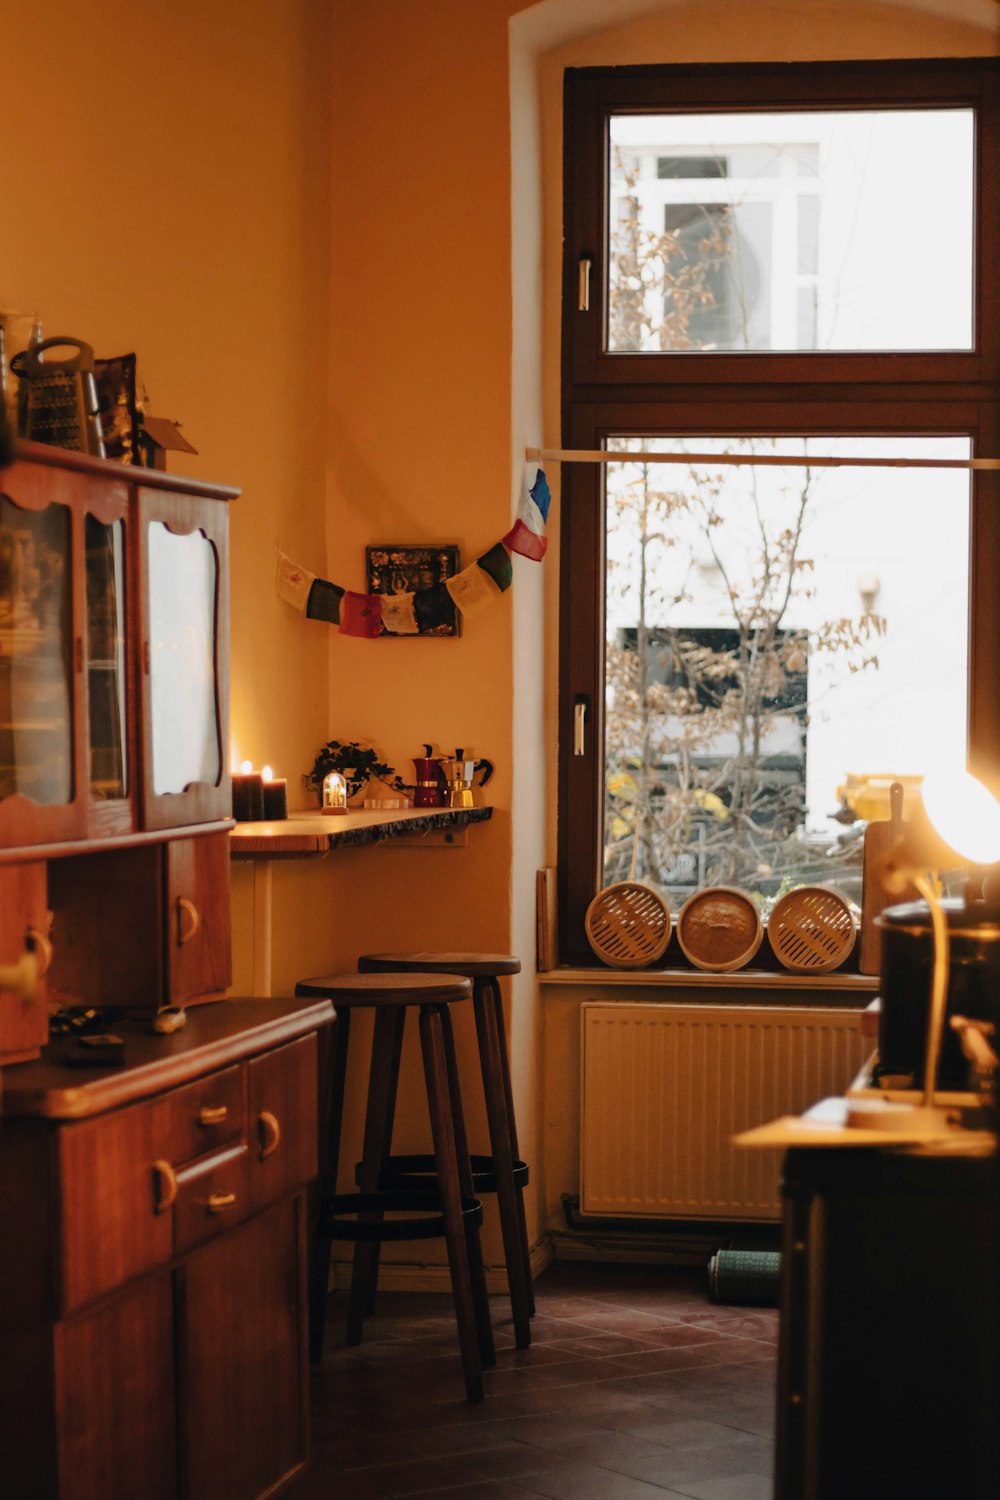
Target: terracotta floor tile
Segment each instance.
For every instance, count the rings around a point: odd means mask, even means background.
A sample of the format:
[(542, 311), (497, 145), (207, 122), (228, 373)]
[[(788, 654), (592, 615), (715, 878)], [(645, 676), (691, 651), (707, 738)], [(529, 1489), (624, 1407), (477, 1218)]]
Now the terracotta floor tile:
[(311, 1373), (313, 1456), (310, 1472), (287, 1490), (291, 1500), (382, 1500), (412, 1495), (441, 1500), (643, 1500), (684, 1495), (690, 1500), (760, 1500), (770, 1485), (777, 1319), (770, 1309), (715, 1307), (707, 1300), (705, 1273), (654, 1268), (555, 1264), (538, 1280), (531, 1347), (517, 1351), (507, 1298), (491, 1298), (498, 1367), (484, 1373), (485, 1400), (474, 1405), (465, 1400), (452, 1303), (447, 1295), (380, 1294), (377, 1315), (366, 1322), (363, 1345), (344, 1347), (345, 1296), (331, 1296), (324, 1361)]

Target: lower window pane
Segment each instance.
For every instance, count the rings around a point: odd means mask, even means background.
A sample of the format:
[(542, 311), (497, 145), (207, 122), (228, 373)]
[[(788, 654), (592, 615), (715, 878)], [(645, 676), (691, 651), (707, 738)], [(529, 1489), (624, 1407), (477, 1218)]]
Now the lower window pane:
[[(911, 799), (931, 764), (965, 760), (970, 484), (968, 470), (810, 466), (814, 457), (969, 459), (971, 446), (965, 438), (668, 438), (611, 440), (622, 459), (607, 465), (606, 694), (604, 879), (642, 878), (680, 899), (711, 884), (739, 885), (767, 900), (793, 884), (823, 881), (860, 900), (862, 822), (889, 816), (888, 786), (898, 778)], [(626, 457), (629, 449), (681, 453), (800, 457), (791, 466), (648, 463)]]

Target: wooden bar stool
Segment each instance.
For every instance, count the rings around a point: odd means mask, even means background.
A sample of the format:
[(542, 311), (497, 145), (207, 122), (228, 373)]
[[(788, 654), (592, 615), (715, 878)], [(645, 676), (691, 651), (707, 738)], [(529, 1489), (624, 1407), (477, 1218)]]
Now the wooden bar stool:
[[(314, 1359), (321, 1357), (332, 1239), (355, 1242), (346, 1343), (360, 1343), (364, 1316), (373, 1307), (381, 1241), (444, 1236), (446, 1243), (468, 1399), (482, 1400), (481, 1366), (496, 1363), (479, 1235), (483, 1207), (474, 1195), (449, 1010), (450, 1004), (471, 998), (470, 980), (418, 972), (386, 974), (337, 974), (303, 980), (296, 985), (296, 995), (331, 999), (336, 1012), (336, 1031), (326, 1148), (311, 1267), (310, 1351)], [(389, 1157), (405, 1019), (410, 1008), (418, 1009), (420, 1039), (433, 1145), (433, 1181), (392, 1189), (379, 1186), (383, 1163)], [(359, 1193), (337, 1194), (336, 1185), (351, 1012), (363, 1008), (375, 1011)]]
[[(472, 1155), (473, 1185), (476, 1194), (495, 1193), (497, 1198), (517, 1347), (526, 1348), (531, 1342), (530, 1319), (535, 1310), (523, 1194), (529, 1171), (519, 1155), (499, 978), (520, 972), (521, 964), (515, 956), (467, 952), (364, 954), (357, 964), (362, 973), (416, 973), (463, 976), (472, 981), (475, 1019), (491, 1149), (490, 1156)], [(402, 1187), (434, 1169), (430, 1157), (389, 1157), (381, 1179), (383, 1187)]]

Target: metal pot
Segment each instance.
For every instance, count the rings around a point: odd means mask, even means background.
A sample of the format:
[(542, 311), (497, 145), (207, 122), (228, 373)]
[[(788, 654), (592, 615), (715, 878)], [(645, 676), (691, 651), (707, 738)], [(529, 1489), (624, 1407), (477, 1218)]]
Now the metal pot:
[[(879, 1024), (879, 1076), (913, 1077), (912, 1087), (922, 1087), (933, 955), (930, 912), (926, 902), (918, 901), (887, 908), (875, 921), (882, 934), (881, 1012)], [(1000, 1025), (1000, 903), (966, 902), (959, 898), (946, 898), (942, 903), (949, 929), (950, 961), (946, 1016), (956, 1014)], [(968, 1086), (969, 1065), (963, 1055), (957, 1037), (946, 1024), (938, 1076), (938, 1087), (963, 1090)]]

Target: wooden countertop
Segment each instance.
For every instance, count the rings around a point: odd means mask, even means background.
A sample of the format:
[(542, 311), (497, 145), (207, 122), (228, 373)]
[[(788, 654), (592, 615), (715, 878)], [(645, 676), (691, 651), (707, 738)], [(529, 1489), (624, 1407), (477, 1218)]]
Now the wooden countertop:
[(333, 1009), (329, 1001), (290, 999), (242, 999), (211, 1002), (186, 1008), (186, 1025), (168, 1036), (152, 1032), (151, 1017), (114, 1019), (108, 1028), (125, 1041), (125, 1061), (123, 1066), (80, 1068), (63, 1061), (76, 1039), (54, 1036), (38, 1060), (5, 1066), (0, 1072), (0, 1115), (5, 1118), (40, 1117), (52, 1120), (79, 1120), (146, 1098), (310, 1032), (333, 1021)]
[(310, 855), (323, 855), (334, 849), (363, 846), (389, 839), (438, 830), (454, 829), (490, 820), (492, 807), (473, 808), (387, 809), (361, 809), (337, 816), (326, 816), (316, 813), (294, 813), (286, 820), (270, 822), (240, 822), (230, 831), (230, 852), (233, 859), (299, 858)]

